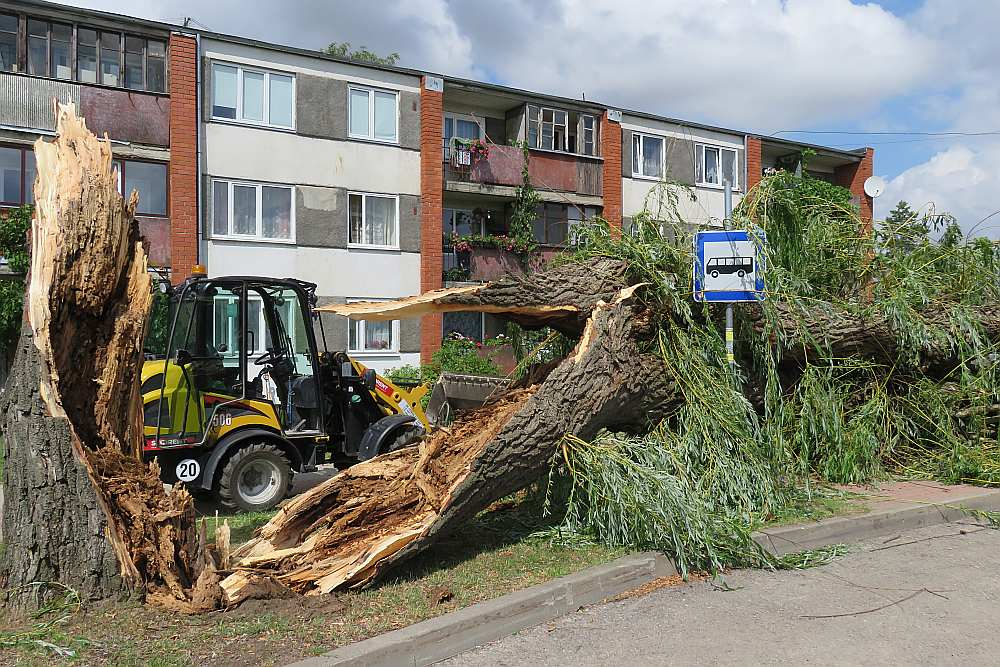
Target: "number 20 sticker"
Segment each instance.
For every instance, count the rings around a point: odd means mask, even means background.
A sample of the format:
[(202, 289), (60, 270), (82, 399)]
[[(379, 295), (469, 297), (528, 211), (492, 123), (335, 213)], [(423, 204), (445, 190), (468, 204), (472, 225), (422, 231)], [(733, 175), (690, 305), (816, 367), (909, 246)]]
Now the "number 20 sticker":
[(178, 480), (182, 482), (191, 482), (198, 478), (200, 471), (200, 465), (196, 459), (186, 459), (177, 464), (175, 472)]

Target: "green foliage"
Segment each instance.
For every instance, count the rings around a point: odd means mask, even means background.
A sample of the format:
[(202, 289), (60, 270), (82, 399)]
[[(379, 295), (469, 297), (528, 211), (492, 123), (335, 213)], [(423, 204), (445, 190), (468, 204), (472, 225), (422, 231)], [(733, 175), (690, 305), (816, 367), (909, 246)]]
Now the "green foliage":
[[(564, 527), (618, 545), (663, 549), (675, 557), (682, 568), (741, 563), (802, 567), (832, 554), (787, 560), (765, 558), (749, 540), (751, 527), (778, 515), (803, 492), (809, 498), (826, 483), (868, 483), (896, 475), (945, 481), (1000, 485), (1000, 446), (996, 405), (1000, 404), (1000, 349), (977, 324), (976, 309), (1000, 303), (1000, 247), (983, 239), (965, 239), (951, 216), (919, 216), (903, 205), (886, 221), (872, 227), (863, 222), (847, 190), (818, 179), (782, 172), (764, 179), (742, 201), (732, 216), (736, 225), (766, 236), (768, 300), (756, 307), (755, 325), (737, 318), (738, 375), (730, 374), (722, 346), (720, 306), (695, 304), (691, 301), (693, 230), (678, 212), (684, 189), (668, 182), (655, 187), (629, 230), (622, 235), (599, 219), (580, 226), (580, 246), (563, 262), (610, 256), (626, 261), (631, 283), (647, 283), (637, 295), (660, 320), (658, 344), (669, 378), (678, 384), (684, 402), (644, 437), (603, 433), (591, 442), (568, 439), (554, 461), (551, 492), (568, 487), (565, 499), (552, 507), (568, 507)], [(808, 324), (823, 311), (885, 321), (903, 348), (892, 363), (832, 356), (828, 342), (812, 338)], [(931, 351), (950, 351), (957, 369), (944, 378), (928, 374), (921, 360)], [(782, 365), (780, 347), (793, 344), (810, 352), (804, 369)]]
[(532, 237), (525, 238), (522, 234), (516, 234), (512, 231), (510, 235), (469, 235), (465, 236), (453, 235), (451, 239), (451, 246), (460, 252), (469, 252), (473, 247), (491, 248), (516, 254), (524, 260), (528, 259), (537, 250), (538, 244)]
[(526, 142), (512, 142), (521, 149), (523, 157), (521, 175), (521, 183), (516, 187), (509, 225), (509, 236), (524, 255), (532, 253), (536, 250), (538, 245), (533, 233), (533, 225), (538, 216), (538, 206), (542, 201), (532, 184), (529, 171), (530, 153)]
[(350, 42), (332, 42), (325, 48), (325, 53), (332, 56), (370, 63), (377, 65), (390, 66), (394, 65), (399, 61), (400, 57), (399, 53), (393, 52), (385, 56), (381, 56), (369, 50), (363, 45), (357, 49), (353, 49)]
[(394, 382), (434, 384), (443, 372), (500, 377), (504, 375), (494, 359), (498, 351), (509, 343), (505, 337), (501, 336), (481, 343), (457, 334), (453, 334), (442, 341), (442, 347), (435, 352), (430, 363), (417, 367), (408, 365), (391, 370), (386, 376)]
[(158, 282), (166, 281), (164, 277), (159, 281), (154, 281), (153, 288), (153, 301), (150, 316), (150, 324), (144, 347), (146, 353), (165, 357), (170, 327), (170, 297), (168, 292), (164, 292), (159, 289)]
[[(26, 274), (30, 266), (30, 254), (27, 242), (27, 233), (31, 226), (32, 208), (29, 204), (18, 208), (10, 209), (0, 214), (0, 254), (7, 260), (10, 271), (19, 276)], [(25, 289), (24, 280), (15, 276), (10, 279), (0, 281), (0, 345), (8, 360), (12, 358), (23, 320), (23, 302)]]

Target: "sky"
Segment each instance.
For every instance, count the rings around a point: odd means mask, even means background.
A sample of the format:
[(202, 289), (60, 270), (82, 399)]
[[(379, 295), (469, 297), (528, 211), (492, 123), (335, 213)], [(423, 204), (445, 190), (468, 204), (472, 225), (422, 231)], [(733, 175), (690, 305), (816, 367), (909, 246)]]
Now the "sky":
[[(885, 193), (876, 201), (876, 217), (882, 217), (902, 198), (915, 209), (954, 214), (966, 230), (1000, 239), (1000, 41), (1000, 3), (995, 0), (684, 0), (386, 0), (377, 3), (337, 0), (131, 0), (125, 14), (177, 23), (188, 17), (209, 30), (317, 50), (334, 41), (363, 45), (378, 53), (399, 52), (401, 66), (589, 100), (620, 107), (843, 148), (871, 145), (876, 149), (875, 173), (888, 181)], [(120, 0), (70, 0), (67, 4), (122, 13)]]

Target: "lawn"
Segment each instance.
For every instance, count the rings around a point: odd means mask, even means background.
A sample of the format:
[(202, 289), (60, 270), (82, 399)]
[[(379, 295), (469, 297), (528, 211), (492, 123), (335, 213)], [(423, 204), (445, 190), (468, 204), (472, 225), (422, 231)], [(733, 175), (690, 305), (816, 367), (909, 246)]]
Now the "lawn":
[[(533, 501), (502, 501), (473, 520), (462, 533), (441, 542), (400, 570), (397, 577), (365, 591), (287, 600), (250, 601), (233, 610), (193, 616), (171, 614), (136, 604), (87, 606), (35, 637), (75, 652), (74, 660), (84, 664), (145, 665), (201, 665), (282, 664), (423, 620), (623, 556), (624, 550), (583, 543), (571, 546), (554, 544), (541, 532), (550, 527)], [(0, 664), (52, 665), (54, 652), (23, 635), (33, 623), (0, 620)], [(235, 541), (247, 538), (254, 528), (267, 520), (267, 514), (229, 516)]]

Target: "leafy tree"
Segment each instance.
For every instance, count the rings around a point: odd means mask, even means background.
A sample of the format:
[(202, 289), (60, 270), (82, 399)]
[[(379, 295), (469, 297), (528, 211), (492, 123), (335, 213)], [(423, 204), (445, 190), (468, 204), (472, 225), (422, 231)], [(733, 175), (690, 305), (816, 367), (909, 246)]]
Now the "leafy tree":
[(27, 233), (31, 224), (32, 208), (29, 204), (20, 208), (10, 209), (0, 214), (0, 253), (7, 261), (9, 269), (14, 275), (8, 279), (0, 280), (0, 351), (8, 363), (11, 359), (21, 328), (25, 285), (23, 278), (30, 266), (30, 256), (27, 241)]
[(350, 42), (331, 42), (325, 49), (326, 54), (336, 57), (344, 58), (366, 62), (378, 65), (391, 66), (396, 64), (400, 57), (399, 53), (395, 52), (382, 56), (370, 51), (363, 44), (358, 50), (352, 50), (352, 46)]

